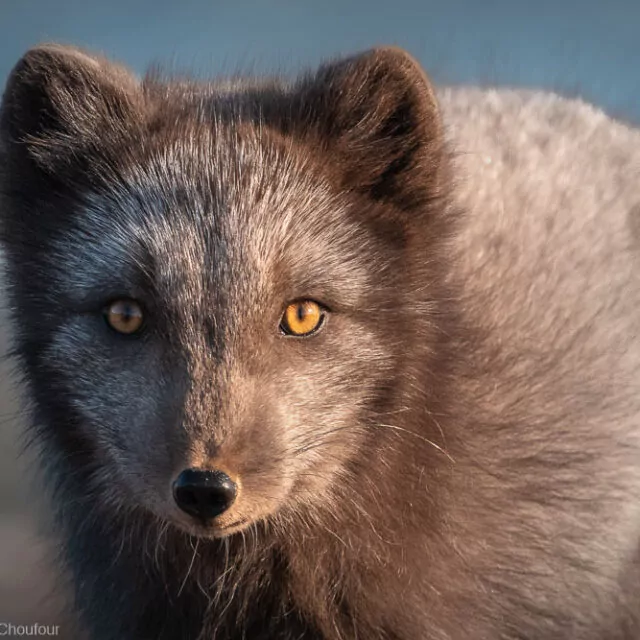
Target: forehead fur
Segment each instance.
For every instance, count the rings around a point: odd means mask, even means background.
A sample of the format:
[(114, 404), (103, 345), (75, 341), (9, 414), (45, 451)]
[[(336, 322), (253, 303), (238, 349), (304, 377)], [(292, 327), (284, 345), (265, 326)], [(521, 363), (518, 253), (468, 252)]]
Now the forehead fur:
[(124, 286), (138, 269), (153, 267), (155, 284), (175, 293), (188, 273), (194, 302), (231, 279), (238, 290), (245, 280), (255, 285), (270, 281), (277, 271), (299, 289), (322, 285), (340, 293), (346, 304), (358, 304), (357, 295), (368, 277), (363, 262), (372, 236), (353, 213), (349, 200), (334, 191), (310, 164), (310, 159), (268, 130), (248, 127), (233, 128), (222, 123), (206, 127), (194, 123), (189, 134), (184, 122), (178, 133), (170, 128), (154, 150), (132, 147), (119, 159), (118, 180), (84, 195), (70, 224), (60, 238), (58, 267), (71, 289), (80, 297), (95, 290), (112, 289), (119, 279)]

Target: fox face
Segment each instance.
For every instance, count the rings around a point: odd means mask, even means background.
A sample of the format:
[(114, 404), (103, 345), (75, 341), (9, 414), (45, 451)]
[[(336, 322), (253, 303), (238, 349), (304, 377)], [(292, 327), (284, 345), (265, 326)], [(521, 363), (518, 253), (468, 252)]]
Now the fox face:
[(438, 190), (442, 163), (439, 116), (428, 82), (408, 55), (385, 49), (326, 66), (294, 85), (244, 83), (211, 85), (136, 78), (114, 64), (71, 48), (44, 46), (28, 53), (11, 76), (2, 111), (4, 237), (17, 327), (17, 351), (29, 379), (41, 436), (54, 443), (60, 456), (80, 460), (91, 492), (116, 509), (145, 512), (197, 536), (222, 537), (267, 520), (276, 523), (337, 509), (362, 489), (359, 464), (378, 455), (394, 412), (401, 411), (412, 379), (407, 344), (426, 358), (436, 349), (429, 322), (433, 311), (429, 256), (446, 222)]

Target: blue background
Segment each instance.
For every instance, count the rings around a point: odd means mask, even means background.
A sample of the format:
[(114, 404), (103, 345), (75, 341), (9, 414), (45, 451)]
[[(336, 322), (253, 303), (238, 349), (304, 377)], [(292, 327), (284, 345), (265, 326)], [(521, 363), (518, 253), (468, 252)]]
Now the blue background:
[(238, 2), (217, 2), (202, 0), (66, 0), (0, 0), (0, 82), (26, 48), (42, 40), (64, 41), (98, 49), (128, 63), (141, 73), (151, 61), (169, 62), (204, 73), (242, 69), (292, 71), (320, 60), (324, 56), (366, 48), (377, 43), (397, 44), (408, 48), (425, 66), (434, 79), (444, 81), (536, 86), (557, 89), (573, 95), (579, 94), (607, 108), (608, 112), (640, 121), (640, 0), (452, 0), (437, 2), (414, 0), (246, 0)]

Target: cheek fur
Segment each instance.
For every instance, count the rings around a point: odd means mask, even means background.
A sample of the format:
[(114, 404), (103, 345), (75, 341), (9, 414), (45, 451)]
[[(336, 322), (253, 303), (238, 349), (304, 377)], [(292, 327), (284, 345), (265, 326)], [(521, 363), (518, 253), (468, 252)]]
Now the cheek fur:
[[(276, 396), (277, 415), (286, 439), (286, 463), (296, 474), (295, 487), (299, 492), (323, 491), (346, 472), (346, 466), (351, 458), (358, 455), (359, 443), (365, 439), (376, 419), (377, 391), (383, 384), (393, 359), (389, 349), (384, 346), (380, 336), (355, 322), (333, 322), (316, 346), (311, 344), (312, 339), (292, 345), (286, 365), (278, 375), (284, 382)], [(283, 354), (279, 361), (286, 360)]]
[(177, 427), (177, 413), (163, 390), (166, 386), (159, 359), (141, 344), (135, 347), (134, 352), (115, 354), (110, 346), (102, 345), (84, 319), (79, 319), (60, 327), (53, 333), (50, 344), (43, 355), (52, 376), (57, 380), (58, 390), (81, 420), (81, 428), (98, 450), (104, 453), (124, 476), (135, 479), (135, 487), (132, 480), (125, 482), (127, 491), (134, 494), (151, 486), (162, 492), (176, 459), (184, 448)]

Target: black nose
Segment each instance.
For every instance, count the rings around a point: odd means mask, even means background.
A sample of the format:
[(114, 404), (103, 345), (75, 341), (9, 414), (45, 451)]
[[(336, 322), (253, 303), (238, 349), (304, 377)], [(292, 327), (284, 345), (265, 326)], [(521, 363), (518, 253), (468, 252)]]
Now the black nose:
[(205, 520), (212, 519), (226, 511), (232, 504), (236, 498), (237, 486), (224, 472), (195, 469), (187, 469), (182, 471), (173, 484), (173, 493), (175, 501), (179, 508), (190, 515)]

